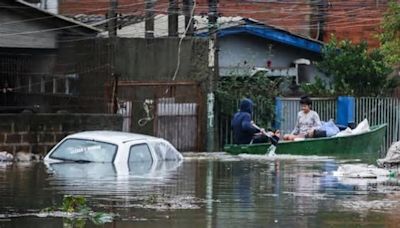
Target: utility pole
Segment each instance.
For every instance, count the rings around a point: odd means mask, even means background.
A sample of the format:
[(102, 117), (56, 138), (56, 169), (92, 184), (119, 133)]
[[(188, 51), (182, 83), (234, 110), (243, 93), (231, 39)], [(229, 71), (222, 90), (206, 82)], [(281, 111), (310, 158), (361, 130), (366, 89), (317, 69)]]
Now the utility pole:
[(185, 17), (185, 29), (188, 28), (186, 35), (187, 36), (193, 36), (194, 32), (194, 19), (190, 20), (192, 18), (190, 17), (195, 15), (192, 15), (191, 15), (193, 8), (193, 0), (183, 0), (183, 9)]
[(218, 15), (217, 6), (217, 0), (208, 0), (209, 10), (208, 18), (209, 28), (209, 67), (211, 72), (208, 77), (207, 106), (207, 151), (211, 152), (215, 150), (215, 126), (214, 105), (215, 101), (214, 92), (214, 82), (218, 79), (219, 75), (218, 55), (217, 22)]
[(177, 37), (178, 35), (178, 9), (179, 11), (177, 0), (169, 0), (168, 15), (168, 36), (173, 37)]
[(115, 38), (117, 35), (117, 7), (118, 5), (117, 0), (110, 0), (110, 5), (107, 16), (108, 20), (108, 27), (107, 27), (110, 39)]
[(145, 2), (145, 38), (154, 38), (154, 4), (153, 0), (144, 0)]
[(111, 105), (111, 113), (116, 113), (118, 109), (117, 97), (118, 97), (117, 93), (118, 85), (118, 77), (116, 73), (115, 72), (115, 58), (116, 50), (117, 28), (117, 9), (118, 5), (117, 0), (110, 0), (110, 6), (107, 14), (108, 22), (107, 26), (109, 37), (109, 57), (110, 55), (109, 61), (112, 80)]

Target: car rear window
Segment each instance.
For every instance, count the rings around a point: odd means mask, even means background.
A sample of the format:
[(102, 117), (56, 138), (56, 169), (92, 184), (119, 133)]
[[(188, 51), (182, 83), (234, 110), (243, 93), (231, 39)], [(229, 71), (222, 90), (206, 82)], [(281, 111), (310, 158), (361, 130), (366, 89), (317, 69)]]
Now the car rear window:
[(182, 156), (171, 144), (166, 142), (167, 141), (156, 141), (152, 143), (158, 160), (171, 161), (177, 161), (182, 160)]
[(112, 144), (98, 141), (79, 139), (67, 139), (60, 145), (54, 150), (50, 156), (50, 158), (54, 159), (70, 161), (96, 162), (113, 162), (115, 156), (117, 151), (117, 145)]
[(152, 158), (152, 156), (150, 150), (147, 144), (137, 144), (139, 145), (134, 145), (130, 148), (129, 159), (128, 163), (135, 162), (146, 162), (154, 160)]

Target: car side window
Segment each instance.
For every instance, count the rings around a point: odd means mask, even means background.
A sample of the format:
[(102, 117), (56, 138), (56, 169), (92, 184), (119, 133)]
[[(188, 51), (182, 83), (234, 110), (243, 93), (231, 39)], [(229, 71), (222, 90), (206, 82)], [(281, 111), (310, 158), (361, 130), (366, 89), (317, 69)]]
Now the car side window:
[(129, 157), (128, 161), (129, 163), (134, 162), (152, 162), (153, 160), (151, 152), (147, 144), (143, 143), (144, 144), (140, 144), (131, 146), (129, 153)]

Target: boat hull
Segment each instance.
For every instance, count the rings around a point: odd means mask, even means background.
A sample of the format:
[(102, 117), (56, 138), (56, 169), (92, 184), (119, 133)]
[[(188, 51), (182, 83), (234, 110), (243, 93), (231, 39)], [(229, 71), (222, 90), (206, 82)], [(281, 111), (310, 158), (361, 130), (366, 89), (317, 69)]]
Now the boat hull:
[[(371, 127), (371, 131), (360, 134), (346, 136), (310, 139), (306, 139), (301, 141), (282, 141), (277, 145), (276, 154), (308, 155), (333, 156), (339, 156), (343, 158), (364, 158), (368, 160), (378, 159), (378, 155), (385, 137), (387, 125), (383, 124)], [(234, 155), (241, 154), (266, 154), (268, 147), (269, 149), (270, 144), (232, 145), (234, 144), (224, 146), (224, 150), (229, 153)]]

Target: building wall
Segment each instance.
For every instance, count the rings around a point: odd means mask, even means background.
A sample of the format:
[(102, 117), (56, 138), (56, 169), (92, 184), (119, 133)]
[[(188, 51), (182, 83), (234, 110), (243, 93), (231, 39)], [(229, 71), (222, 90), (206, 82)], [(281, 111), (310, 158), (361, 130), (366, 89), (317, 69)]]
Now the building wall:
[(379, 47), (379, 40), (375, 37), (379, 32), (379, 27), (384, 13), (387, 8), (387, 0), (380, 1), (376, 0), (354, 0), (350, 1), (340, 0), (330, 0), (327, 13), (324, 37), (324, 42), (330, 39), (331, 35), (335, 35), (340, 40), (345, 39), (349, 39), (356, 43), (366, 39), (371, 47)]
[[(349, 39), (355, 42), (358, 42), (363, 39), (368, 41), (372, 47), (376, 47), (380, 44), (373, 34), (376, 33), (380, 22), (387, 7), (387, 0), (357, 0), (353, 1), (337, 0), (324, 0), (320, 1), (298, 0), (270, 1), (268, 0), (219, 0), (219, 11), (221, 16), (241, 16), (258, 20), (269, 25), (277, 26), (295, 33), (307, 36), (312, 38), (321, 39), (325, 42), (329, 41), (331, 34), (335, 34), (339, 39)], [(60, 3), (60, 13), (66, 15), (75, 15), (83, 13), (88, 14), (98, 14), (105, 15), (109, 3), (106, 1), (87, 1), (65, 0)], [(120, 12), (127, 14), (131, 14), (144, 16), (144, 5), (143, 1), (136, 0), (132, 1), (128, 0), (119, 0), (119, 5)], [(207, 15), (208, 11), (208, 0), (197, 0), (196, 14), (201, 15)], [(167, 13), (168, 0), (157, 1), (155, 8), (155, 14)]]
[[(96, 15), (105, 15), (110, 5), (110, 1), (99, 0), (85, 1), (68, 0), (64, 0), (59, 2), (59, 13), (65, 15), (71, 16), (79, 14)], [(141, 0), (118, 0), (118, 12), (126, 14), (143, 14), (144, 16), (145, 1)], [(168, 6), (168, 0), (158, 0), (155, 6), (156, 11), (161, 13), (162, 12), (166, 13)]]
[[(271, 60), (271, 68), (285, 68), (294, 67), (293, 63), (296, 59), (305, 58), (314, 61), (320, 57), (316, 54), (298, 48), (292, 47), (271, 41), (267, 41), (264, 39), (250, 35), (244, 34), (232, 35), (221, 38), (219, 43), (220, 47), (219, 57), (220, 71), (220, 76), (228, 76), (237, 73), (243, 73), (255, 67), (267, 67), (267, 62)], [(313, 74), (312, 70), (307, 72), (302, 78), (307, 81), (314, 75), (307, 75), (307, 73)]]
[[(20, 112), (25, 109), (43, 113), (56, 112), (61, 110), (70, 112), (87, 113), (103, 113), (107, 112), (107, 107), (105, 99), (105, 83), (112, 80), (111, 71), (111, 60), (109, 44), (107, 39), (90, 39), (73, 42), (61, 42), (57, 49), (32, 49), (10, 48), (0, 48), (0, 89), (7, 88), (6, 93), (0, 93), (0, 112)], [(72, 76), (76, 78), (69, 78)]]
[(6, 151), (14, 154), (21, 151), (34, 153), (44, 155), (57, 143), (66, 136), (70, 134), (86, 130), (122, 130), (122, 116), (117, 115), (95, 114), (9, 114), (0, 114), (0, 151)]
[[(240, 16), (252, 18), (271, 25), (279, 26), (299, 34), (308, 35), (310, 34), (310, 16), (313, 10), (307, 0), (293, 1), (283, 4), (280, 2), (269, 2), (257, 0), (219, 0), (219, 8), (220, 16)], [(64, 0), (59, 3), (60, 11), (59, 9), (60, 14), (71, 16), (82, 14), (105, 15), (109, 6), (109, 1), (88, 1)], [(144, 10), (145, 8), (144, 1), (140, 0), (118, 0), (118, 10), (120, 13), (144, 16)], [(157, 14), (167, 14), (168, 10), (168, 0), (160, 0), (156, 2), (154, 12)], [(208, 15), (208, 0), (198, 0), (196, 6), (196, 14), (201, 15)], [(182, 10), (182, 2), (180, 6)]]
[[(221, 16), (240, 16), (248, 18), (252, 18), (268, 25), (277, 26), (298, 34), (309, 36), (311, 33), (310, 27), (312, 13), (313, 9), (308, 0), (289, 0), (280, 1), (258, 0), (219, 0), (219, 11)], [(208, 8), (208, 0), (199, 0), (199, 13), (203, 14), (207, 13)]]
[[(179, 38), (161, 38), (145, 40), (141, 38), (120, 38), (117, 43), (116, 66), (116, 70), (121, 76), (120, 80), (143, 80), (147, 81), (156, 80), (171, 80), (177, 67), (178, 57), (178, 52)], [(176, 80), (195, 80), (199, 81), (204, 80), (207, 76), (209, 71), (208, 66), (208, 40), (200, 38), (192, 38), (190, 39), (184, 39), (181, 45), (179, 56), (180, 58), (180, 65)]]

